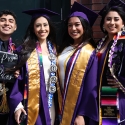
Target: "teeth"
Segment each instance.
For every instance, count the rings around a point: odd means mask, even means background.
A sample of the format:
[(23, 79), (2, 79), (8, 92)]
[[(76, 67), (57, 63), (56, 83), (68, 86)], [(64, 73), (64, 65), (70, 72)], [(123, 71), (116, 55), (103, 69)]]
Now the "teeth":
[(78, 33), (73, 33), (71, 34), (76, 35)]

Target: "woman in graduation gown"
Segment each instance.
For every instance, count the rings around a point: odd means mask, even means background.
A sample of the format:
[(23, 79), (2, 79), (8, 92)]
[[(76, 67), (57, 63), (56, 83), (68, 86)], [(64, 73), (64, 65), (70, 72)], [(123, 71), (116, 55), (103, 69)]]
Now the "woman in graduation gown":
[(60, 125), (94, 125), (97, 123), (98, 119), (97, 96), (97, 71), (98, 63), (95, 51), (95, 44), (93, 40), (92, 32), (91, 27), (98, 16), (99, 15), (95, 13), (87, 8), (76, 2), (75, 1), (71, 9), (71, 13), (65, 23), (66, 23), (66, 30), (63, 39), (62, 44), (59, 49), (58, 61), (59, 71), (58, 70), (60, 80), (57, 88), (58, 90), (58, 96), (60, 112)]
[(56, 50), (55, 48), (56, 44), (55, 37), (56, 39), (54, 27), (51, 21), (50, 20), (50, 16), (59, 15), (56, 13), (51, 11), (44, 8), (39, 8), (41, 9), (29, 10), (23, 12), (25, 13), (32, 16), (32, 18), (27, 30), (25, 37), (25, 41), (24, 41), (23, 45), (18, 48), (17, 51), (20, 57), (20, 59), (19, 64), (13, 69), (20, 69), (21, 67), (20, 74), (17, 79), (10, 95), (10, 114), (9, 125), (15, 125), (19, 124), (30, 125), (54, 125), (54, 124), (56, 120), (56, 114), (57, 102), (54, 102), (54, 98), (52, 98), (56, 96), (55, 92), (56, 90), (56, 85), (55, 85), (57, 80), (56, 73), (57, 68), (56, 65)]
[(125, 7), (125, 3), (119, 0), (115, 1), (116, 0), (111, 0), (99, 13), (102, 17), (100, 25), (102, 31), (107, 35), (99, 41), (96, 51), (97, 51), (97, 55), (99, 59), (98, 77), (99, 87), (99, 113), (100, 111), (99, 125), (118, 125), (118, 123), (122, 125), (125, 125), (125, 57), (124, 59), (125, 53)]

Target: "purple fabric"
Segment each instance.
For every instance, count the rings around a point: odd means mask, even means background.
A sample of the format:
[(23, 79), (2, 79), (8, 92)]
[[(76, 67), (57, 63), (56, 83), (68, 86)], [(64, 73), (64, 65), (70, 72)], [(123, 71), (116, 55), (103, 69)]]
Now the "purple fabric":
[[(51, 125), (51, 121), (50, 118), (48, 105), (47, 98), (46, 89), (45, 85), (44, 78), (43, 68), (41, 66), (41, 69), (40, 76), (41, 74), (40, 83), (41, 81), (40, 86), (40, 108), (38, 117), (36, 121), (35, 125)], [(26, 79), (17, 79), (17, 80), (14, 86), (10, 96), (10, 104), (9, 104), (11, 108), (10, 113), (9, 124), (7, 125), (17, 125), (17, 124), (14, 119), (14, 111), (17, 106), (19, 103), (20, 102), (23, 100), (23, 91), (25, 80)], [(23, 69), (23, 74), (20, 75), (22, 75), (21, 77), (25, 78), (26, 72), (26, 67), (23, 67), (24, 71)], [(26, 109), (27, 111), (27, 106)]]
[(51, 16), (59, 15), (59, 14), (53, 11), (51, 11), (45, 8), (37, 8), (39, 9), (34, 9), (23, 11), (23, 13), (27, 14), (31, 16), (32, 16), (32, 18), (43, 16), (47, 17), (48, 19), (50, 15)]
[(87, 14), (85, 14), (82, 12), (75, 12), (71, 14), (70, 17), (77, 17), (77, 16), (81, 17), (87, 21), (88, 21), (89, 24), (89, 21), (86, 15)]
[[(83, 79), (81, 88), (78, 99), (74, 112), (71, 123), (71, 125), (74, 125), (75, 118), (79, 115), (86, 117), (87, 117), (88, 121), (87, 120), (87, 125), (96, 125), (98, 120), (98, 114), (97, 97), (97, 69), (98, 63), (97, 58), (95, 52), (96, 51), (94, 51), (89, 60), (89, 62), (86, 69), (85, 74)], [(72, 61), (72, 57), (69, 61), (69, 63), (71, 59)]]
[(112, 119), (114, 118), (110, 119), (107, 118), (102, 120), (102, 125), (117, 125), (117, 119)]
[[(119, 92), (119, 106), (120, 120), (124, 120), (125, 118), (125, 95), (120, 89)], [(125, 46), (124, 44), (123, 54), (122, 52), (123, 56), (122, 54), (123, 58), (121, 65), (121, 69), (120, 70), (122, 71), (119, 72), (119, 76), (117, 76), (118, 80), (121, 82), (124, 87), (125, 87), (125, 57), (124, 59), (125, 53)], [(99, 80), (103, 65), (105, 57), (106, 54), (109, 49), (110, 46), (110, 44), (102, 55), (100, 62), (99, 60), (98, 73), (98, 82), (99, 84)], [(120, 41), (124, 43), (125, 41), (125, 39), (120, 39), (122, 40), (118, 40), (118, 43)], [(124, 122), (120, 125), (125, 125), (125, 122)], [(103, 76), (104, 78), (104, 75)]]

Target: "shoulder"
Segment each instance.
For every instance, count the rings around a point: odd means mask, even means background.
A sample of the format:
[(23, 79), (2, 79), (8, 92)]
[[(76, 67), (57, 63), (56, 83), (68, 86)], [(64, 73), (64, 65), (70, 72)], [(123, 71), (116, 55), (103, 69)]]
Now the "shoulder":
[(95, 49), (90, 43), (88, 43), (82, 47), (82, 50), (88, 53), (92, 53)]

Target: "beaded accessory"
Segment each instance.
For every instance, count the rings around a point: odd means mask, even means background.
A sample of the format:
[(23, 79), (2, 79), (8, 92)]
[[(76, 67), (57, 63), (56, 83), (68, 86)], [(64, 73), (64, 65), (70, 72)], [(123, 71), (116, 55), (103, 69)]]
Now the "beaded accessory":
[(110, 70), (111, 74), (116, 81), (116, 82), (119, 86), (119, 87), (122, 91), (125, 95), (125, 89), (121, 83), (120, 83), (115, 74), (115, 63), (113, 63), (113, 57), (115, 50), (117, 42), (117, 41), (122, 34), (121, 30), (120, 32), (118, 32), (117, 36), (113, 43), (109, 52), (108, 66)]
[[(55, 85), (57, 81), (56, 73), (57, 69), (56, 62), (56, 55), (55, 57), (52, 47), (52, 45), (48, 40), (47, 45), (49, 52), (49, 58), (51, 62), (50, 70), (48, 71), (50, 71), (49, 84), (48, 99), (48, 107), (51, 108), (52, 104), (53, 95), (56, 91), (56, 86)], [(43, 66), (42, 57), (42, 51), (40, 45), (40, 44), (41, 43), (37, 42), (37, 51), (39, 60), (40, 66)]]
[[(119, 33), (118, 31), (116, 38), (115, 38), (113, 43), (111, 47), (109, 52), (108, 65), (109, 69), (111, 73), (111, 74), (116, 81), (116, 82), (119, 86), (119, 87), (125, 94), (125, 89), (121, 83), (119, 81), (115, 75), (115, 63), (113, 63), (114, 54), (117, 43), (117, 39), (118, 40), (120, 36), (125, 35), (125, 31), (120, 31)], [(99, 51), (101, 48), (103, 44), (103, 43), (105, 40), (107, 36), (103, 37), (105, 38), (102, 38), (98, 45), (97, 44), (96, 52), (100, 52)]]

